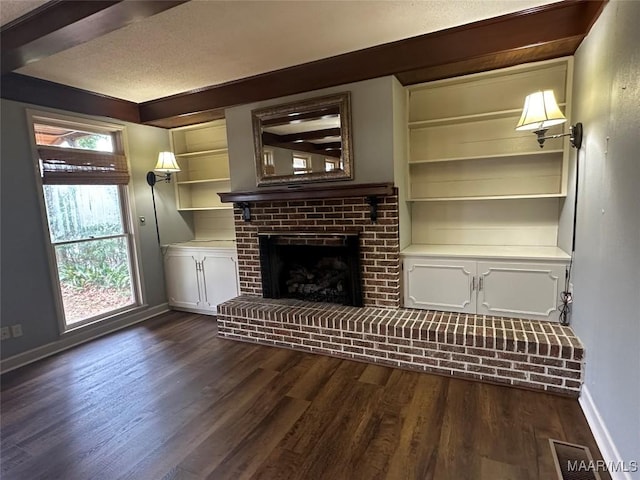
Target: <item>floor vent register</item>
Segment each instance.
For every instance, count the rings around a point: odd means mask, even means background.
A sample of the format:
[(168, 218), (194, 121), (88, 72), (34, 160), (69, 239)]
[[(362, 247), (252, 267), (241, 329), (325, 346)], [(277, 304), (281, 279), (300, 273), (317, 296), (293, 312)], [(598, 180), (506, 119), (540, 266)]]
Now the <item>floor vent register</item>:
[(601, 480), (598, 470), (598, 465), (594, 460), (588, 448), (584, 446), (563, 442), (558, 440), (550, 439), (551, 449), (558, 474), (558, 480)]

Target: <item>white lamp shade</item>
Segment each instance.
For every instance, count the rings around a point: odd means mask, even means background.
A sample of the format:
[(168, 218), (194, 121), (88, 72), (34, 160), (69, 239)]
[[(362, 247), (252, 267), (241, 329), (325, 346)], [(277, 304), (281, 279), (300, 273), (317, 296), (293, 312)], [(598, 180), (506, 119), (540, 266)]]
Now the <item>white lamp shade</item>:
[(179, 172), (181, 170), (179, 166), (173, 153), (168, 151), (164, 151), (159, 153), (157, 163), (154, 170), (158, 172), (167, 173)]
[(537, 91), (531, 94), (526, 97), (522, 115), (516, 127), (517, 131), (528, 130), (542, 130), (566, 122), (566, 118), (561, 111), (556, 101), (553, 90)]

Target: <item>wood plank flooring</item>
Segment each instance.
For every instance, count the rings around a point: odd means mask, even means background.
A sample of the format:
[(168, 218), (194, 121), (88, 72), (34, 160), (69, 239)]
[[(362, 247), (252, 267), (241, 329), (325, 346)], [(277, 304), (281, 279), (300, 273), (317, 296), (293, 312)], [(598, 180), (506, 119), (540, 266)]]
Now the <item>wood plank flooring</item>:
[(511, 480), (557, 479), (547, 438), (588, 445), (596, 458), (601, 458), (576, 400), (539, 393), (407, 371), (217, 338), (214, 318), (185, 313), (173, 312), (1, 376), (1, 476), (3, 480), (228, 479), (253, 479), (356, 480), (360, 479)]

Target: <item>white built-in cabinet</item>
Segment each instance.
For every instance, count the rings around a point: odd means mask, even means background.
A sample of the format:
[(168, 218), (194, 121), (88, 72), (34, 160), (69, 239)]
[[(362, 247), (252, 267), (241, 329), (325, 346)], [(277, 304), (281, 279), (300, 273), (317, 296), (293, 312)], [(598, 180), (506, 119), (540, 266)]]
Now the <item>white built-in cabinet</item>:
[(510, 259), (495, 252), (492, 257), (487, 250), (485, 257), (467, 257), (458, 249), (459, 256), (446, 257), (434, 252), (430, 254), (423, 248), (405, 250), (403, 266), (404, 301), (405, 307), (534, 319), (557, 321), (559, 314), (558, 306), (561, 302), (561, 293), (564, 286), (566, 258), (561, 251), (538, 249), (528, 251), (521, 249), (522, 255), (517, 255), (514, 248)]
[[(563, 202), (567, 194), (567, 175), (571, 152), (567, 137), (548, 140), (541, 150), (533, 133), (515, 131), (526, 95), (538, 90), (553, 89), (559, 104), (569, 119), (571, 111), (572, 56), (417, 85), (408, 87), (408, 161), (403, 182), (411, 208), (407, 220), (411, 225), (411, 244), (402, 250), (404, 302), (406, 307), (507, 316), (556, 320), (569, 255), (558, 247), (558, 233)], [(569, 127), (556, 126), (548, 134), (561, 133)]]
[[(217, 310), (217, 305), (239, 295), (239, 288), (237, 266), (237, 256), (235, 247), (228, 246), (222, 247), (200, 247), (198, 242), (187, 242), (183, 244), (175, 244), (167, 247), (164, 256), (164, 262), (168, 303), (172, 308), (206, 314), (215, 314)], [(217, 242), (208, 242), (214, 244)]]
[(218, 192), (230, 191), (229, 165), (225, 119), (170, 130), (171, 147), (182, 170), (174, 175), (177, 209), (193, 216), (194, 241), (169, 245), (164, 248), (164, 263), (166, 287), (168, 302), (172, 308), (206, 314), (215, 314), (217, 305), (239, 295), (235, 231), (232, 204), (221, 204)]

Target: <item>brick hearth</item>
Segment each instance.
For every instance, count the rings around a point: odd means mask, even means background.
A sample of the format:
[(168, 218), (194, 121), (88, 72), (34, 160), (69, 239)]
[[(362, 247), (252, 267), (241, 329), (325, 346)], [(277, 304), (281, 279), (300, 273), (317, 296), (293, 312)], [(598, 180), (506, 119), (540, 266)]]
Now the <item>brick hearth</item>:
[[(370, 207), (365, 196), (300, 200), (251, 200), (251, 222), (244, 222), (241, 208), (235, 207), (235, 223), (238, 253), (238, 269), (242, 296), (218, 306), (218, 320), (220, 337), (302, 350), (402, 368), (539, 390), (578, 397), (583, 379), (583, 347), (570, 329), (554, 323), (400, 308), (400, 279), (398, 199), (395, 189), (393, 195), (379, 195), (378, 221), (373, 223), (370, 218)], [(315, 232), (350, 233), (359, 232), (360, 255), (364, 308), (282, 299), (262, 299), (258, 232)]]
[(289, 348), (402, 368), (539, 390), (576, 397), (579, 393), (583, 377), (583, 347), (570, 328), (555, 323), (420, 310), (370, 307), (360, 308), (285, 299), (264, 299), (253, 296), (240, 296), (218, 306), (218, 326), (221, 337)]

